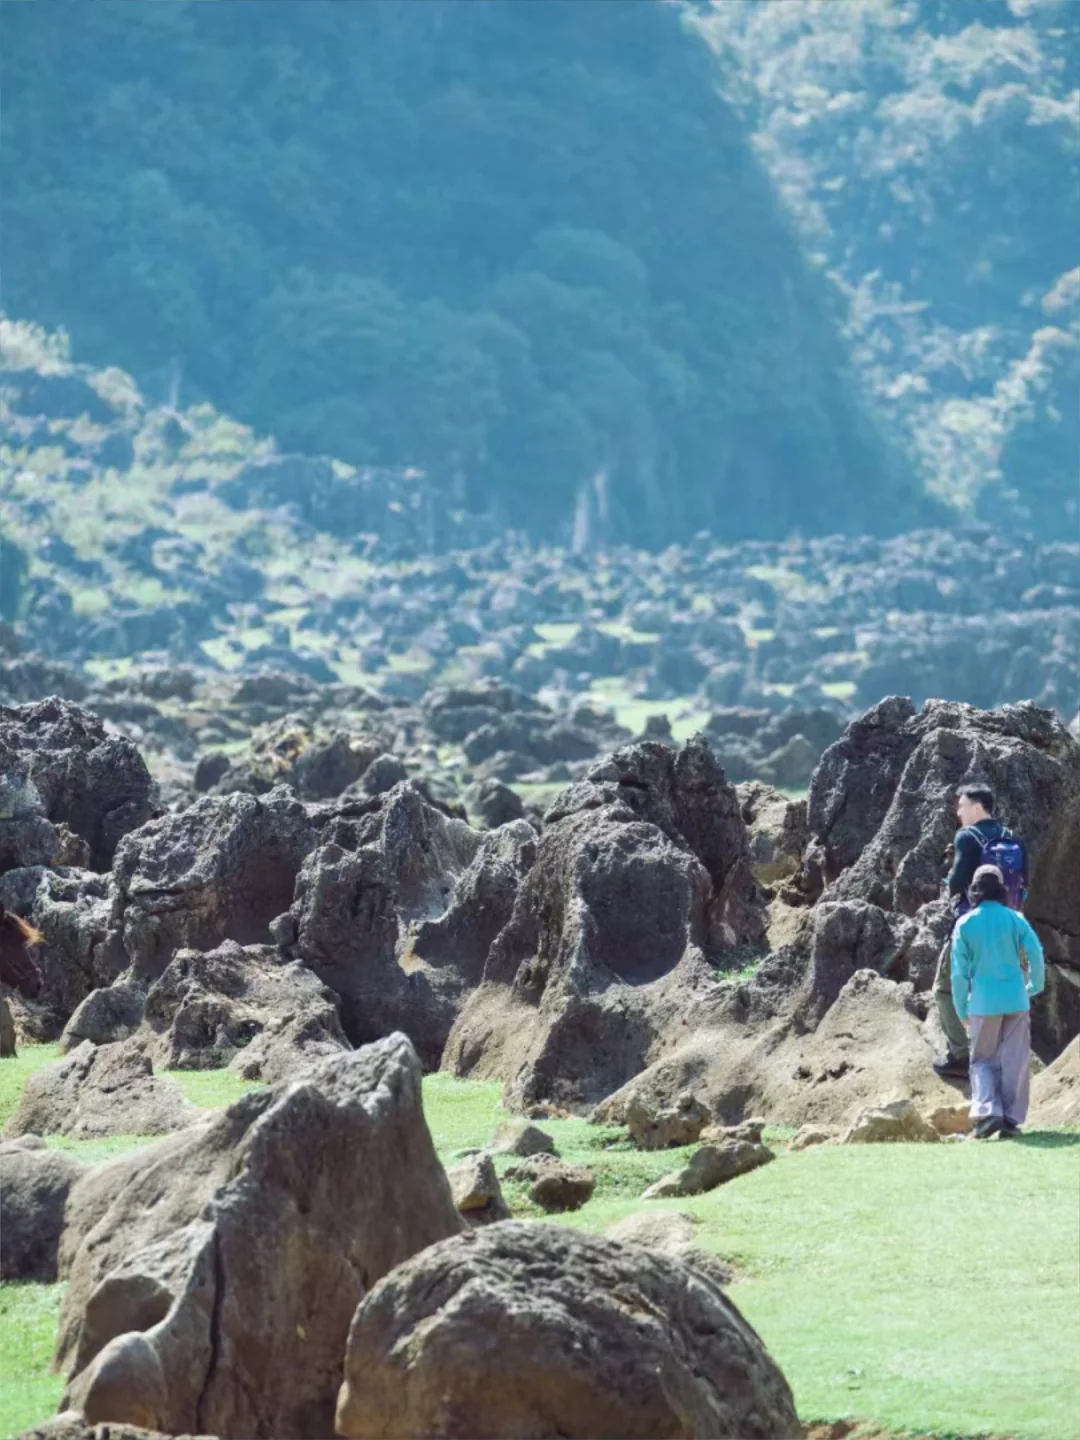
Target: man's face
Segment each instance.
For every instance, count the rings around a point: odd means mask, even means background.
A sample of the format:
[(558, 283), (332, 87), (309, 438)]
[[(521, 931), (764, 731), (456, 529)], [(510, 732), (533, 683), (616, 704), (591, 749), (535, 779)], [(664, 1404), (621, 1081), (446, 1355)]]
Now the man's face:
[(971, 826), (987, 816), (982, 805), (965, 796), (960, 796), (957, 801), (957, 817), (961, 826)]

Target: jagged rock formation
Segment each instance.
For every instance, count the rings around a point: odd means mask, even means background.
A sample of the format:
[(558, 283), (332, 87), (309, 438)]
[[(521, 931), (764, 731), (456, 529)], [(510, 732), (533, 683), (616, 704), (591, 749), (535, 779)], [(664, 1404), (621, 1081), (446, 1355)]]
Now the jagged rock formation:
[[(76, 705), (55, 698), (24, 706), (0, 707), (0, 871), (27, 865), (81, 863), (97, 871), (108, 870), (121, 837), (150, 819), (158, 806), (155, 788), (144, 761), (131, 741), (108, 735), (101, 721)], [(82, 852), (73, 836), (87, 848)]]
[(536, 836), (529, 825), (521, 820), (484, 835), (436, 808), (417, 787), (407, 782), (369, 801), (342, 801), (331, 812), (301, 870), (291, 911), (274, 923), (275, 938), (341, 996), (343, 1025), (353, 1043), (363, 1043), (397, 1027), (405, 1028), (427, 1066), (438, 1066), (446, 1038), (465, 996), (480, 978), (491, 944), (509, 920), (520, 881), (532, 860)]
[(667, 1025), (680, 1025), (698, 991), (713, 982), (712, 964), (730, 951), (764, 942), (764, 903), (750, 869), (748, 841), (737, 798), (701, 736), (676, 753), (655, 741), (618, 751), (562, 795), (545, 817), (535, 862), (519, 892), (511, 920), (495, 942), (480, 986), (467, 1004), (448, 1043), (445, 1064), (464, 1074), (496, 1074), (508, 1081), (511, 1094), (520, 1104), (549, 1099), (579, 1103), (600, 1100), (647, 1063), (650, 1049)]
[(210, 949), (228, 939), (243, 944), (267, 942), (269, 922), (289, 906), (301, 863), (314, 845), (316, 831), (305, 809), (288, 788), (281, 787), (261, 797), (239, 794), (201, 798), (183, 812), (158, 818), (118, 848), (114, 869), (113, 927), (122, 937), (124, 951), (137, 979), (157, 979), (180, 948)]
[(418, 1059), (401, 1035), (313, 1067), (300, 1081), (258, 1091), (182, 1134), (94, 1174), (71, 1194), (72, 1228), (79, 1240), (68, 1264), (69, 1283), (61, 1313), (56, 1361), (69, 1377), (63, 1405), (80, 1410), (88, 1420), (138, 1424), (172, 1433), (200, 1431), (225, 1438), (329, 1436), (350, 1321), (360, 1299), (383, 1275), (419, 1250), (464, 1228), (422, 1117)]
[(396, 1434), (531, 1435), (657, 1437), (708, 1437), (729, 1435), (786, 1440), (800, 1431), (790, 1389), (762, 1342), (710, 1275), (681, 1258), (562, 1227), (511, 1222), (438, 1244), (393, 1271), (363, 1299), (349, 1332), (345, 1377), (337, 1409), (337, 1433), (358, 1440)]

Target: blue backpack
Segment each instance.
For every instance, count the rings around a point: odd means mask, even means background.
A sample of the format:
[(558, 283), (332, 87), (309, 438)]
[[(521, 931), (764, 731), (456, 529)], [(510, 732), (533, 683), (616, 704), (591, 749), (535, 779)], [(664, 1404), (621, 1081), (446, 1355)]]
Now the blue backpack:
[(1006, 893), (1006, 905), (1013, 910), (1020, 910), (1027, 896), (1026, 876), (1026, 853), (1024, 847), (1007, 828), (1002, 827), (1002, 834), (994, 840), (988, 840), (974, 827), (969, 827), (968, 833), (974, 835), (981, 845), (980, 865), (992, 865), (998, 868), (1003, 877)]

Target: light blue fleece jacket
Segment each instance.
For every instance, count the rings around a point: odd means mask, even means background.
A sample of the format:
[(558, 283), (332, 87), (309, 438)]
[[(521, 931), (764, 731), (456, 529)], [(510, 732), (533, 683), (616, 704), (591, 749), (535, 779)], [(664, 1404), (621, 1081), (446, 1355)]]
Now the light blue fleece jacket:
[(951, 953), (951, 981), (954, 1006), (962, 1022), (972, 1014), (980, 1016), (1005, 1014), (1029, 1010), (1031, 997), (1041, 992), (1046, 982), (1043, 949), (1035, 932), (1023, 915), (998, 902), (984, 901), (958, 921), (953, 933)]

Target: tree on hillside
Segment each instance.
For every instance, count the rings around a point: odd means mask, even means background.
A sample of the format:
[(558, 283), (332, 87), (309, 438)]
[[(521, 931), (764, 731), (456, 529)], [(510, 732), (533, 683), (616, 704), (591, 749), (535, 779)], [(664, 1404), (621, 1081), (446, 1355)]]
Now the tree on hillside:
[(549, 535), (568, 528), (580, 485), (602, 469), (608, 476), (616, 532), (652, 544), (706, 526), (727, 535), (905, 527), (933, 513), (859, 396), (828, 285), (803, 259), (734, 111), (717, 93), (715, 60), (671, 3), (443, 0), (438, 4), (172, 0), (168, 6), (54, 0), (48, 5), (3, 5), (5, 284), (9, 310), (69, 329), (80, 358), (148, 373), (179, 358), (190, 387), (295, 448), (330, 451), (356, 463), (414, 464), (468, 502)]

